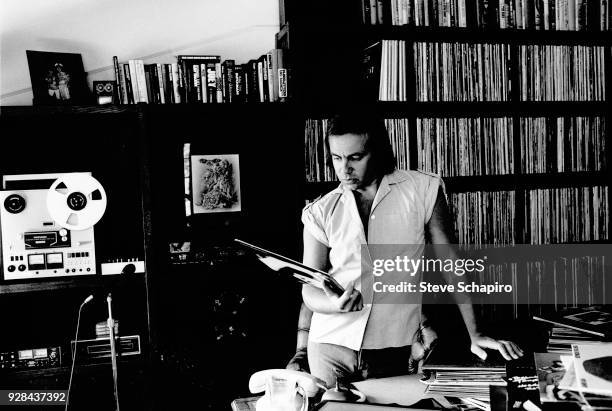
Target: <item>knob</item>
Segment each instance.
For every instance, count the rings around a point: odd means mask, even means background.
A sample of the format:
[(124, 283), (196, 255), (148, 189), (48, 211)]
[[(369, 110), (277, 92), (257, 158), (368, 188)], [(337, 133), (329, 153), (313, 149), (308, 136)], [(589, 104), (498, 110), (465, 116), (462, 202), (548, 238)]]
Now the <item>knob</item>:
[(24, 198), (17, 194), (11, 194), (5, 199), (4, 204), (5, 209), (10, 213), (15, 214), (19, 213), (24, 210), (26, 206), (26, 202)]
[(134, 274), (136, 270), (136, 269), (135, 265), (132, 263), (125, 265), (121, 272), (121, 274), (129, 274), (127, 275)]

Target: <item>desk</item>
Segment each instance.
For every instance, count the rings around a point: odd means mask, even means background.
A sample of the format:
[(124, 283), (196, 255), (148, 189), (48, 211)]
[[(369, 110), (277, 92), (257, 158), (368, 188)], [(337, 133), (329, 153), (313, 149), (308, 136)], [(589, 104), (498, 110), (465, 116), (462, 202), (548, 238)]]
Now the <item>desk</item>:
[[(353, 384), (357, 389), (366, 395), (367, 401), (371, 403), (387, 404), (411, 405), (427, 397), (425, 391), (428, 386), (420, 381), (421, 374), (414, 374), (408, 375), (366, 380), (357, 382)], [(428, 398), (433, 398), (429, 395)]]
[[(355, 387), (366, 395), (368, 403), (374, 403), (373, 405), (365, 404), (361, 404), (345, 403), (333, 401), (327, 402), (316, 408), (322, 410), (363, 410), (382, 411), (404, 409), (426, 398), (436, 399), (436, 396), (430, 396), (425, 393), (427, 386), (419, 381), (421, 375), (407, 375), (401, 376), (367, 380), (354, 383)], [(261, 397), (250, 397), (236, 400), (232, 402), (232, 411), (255, 411), (255, 402)], [(424, 410), (425, 409), (430, 410), (435, 408), (408, 408), (414, 411)], [(395, 406), (383, 406), (383, 404), (399, 404)]]

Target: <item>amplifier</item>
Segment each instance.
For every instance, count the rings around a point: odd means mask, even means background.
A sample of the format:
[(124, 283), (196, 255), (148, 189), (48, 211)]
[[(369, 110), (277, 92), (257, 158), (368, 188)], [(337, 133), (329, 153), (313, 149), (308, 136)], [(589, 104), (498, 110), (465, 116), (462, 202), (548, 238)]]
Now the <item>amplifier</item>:
[[(77, 349), (77, 362), (102, 362), (111, 357), (110, 338), (97, 338), (99, 339), (78, 340)], [(118, 358), (132, 356), (141, 354), (140, 335), (132, 335), (130, 336), (121, 336), (115, 338), (116, 342), (115, 344)], [(75, 341), (71, 340), (71, 347), (72, 351), (74, 355)]]
[(61, 351), (60, 347), (49, 347), (47, 348), (41, 348), (20, 350), (4, 352), (0, 352), (0, 369), (4, 370), (9, 369), (16, 370), (49, 368), (61, 366)]

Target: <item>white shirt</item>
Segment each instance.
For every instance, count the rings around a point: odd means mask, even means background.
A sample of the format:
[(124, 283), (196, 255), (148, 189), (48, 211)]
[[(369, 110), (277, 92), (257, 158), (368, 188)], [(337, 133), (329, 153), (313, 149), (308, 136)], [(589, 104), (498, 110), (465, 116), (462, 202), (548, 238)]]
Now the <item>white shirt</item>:
[[(425, 225), (431, 217), (439, 188), (443, 182), (439, 176), (412, 170), (404, 171), (397, 170), (382, 178), (369, 215), (367, 240), (353, 193), (341, 185), (320, 199), (306, 206), (301, 214), (304, 228), (320, 242), (330, 248), (329, 257), (331, 268), (329, 272), (344, 288), (353, 280), (356, 289), (361, 290), (361, 245), (390, 244), (425, 244)], [(382, 348), (409, 345), (420, 323), (421, 315), (419, 294), (418, 301), (411, 300), (414, 304), (372, 304), (371, 298), (361, 311), (335, 314), (313, 313), (309, 338), (314, 342), (341, 345), (357, 351), (363, 348)], [(370, 256), (364, 256), (367, 262)]]

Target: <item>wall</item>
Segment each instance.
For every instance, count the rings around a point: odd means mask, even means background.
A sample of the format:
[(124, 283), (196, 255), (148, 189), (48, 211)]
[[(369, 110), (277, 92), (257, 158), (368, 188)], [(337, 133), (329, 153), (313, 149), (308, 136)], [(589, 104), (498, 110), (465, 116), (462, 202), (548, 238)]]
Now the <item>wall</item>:
[(92, 81), (114, 79), (112, 56), (116, 54), (121, 62), (130, 59), (143, 59), (145, 63), (172, 63), (178, 54), (215, 54), (234, 59), (238, 64), (257, 57), (274, 47), (274, 35), (278, 30), (278, 0), (0, 0), (0, 105), (31, 105), (32, 97), (31, 86), (25, 50), (33, 50), (77, 53), (81, 54), (90, 85)]

